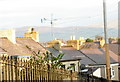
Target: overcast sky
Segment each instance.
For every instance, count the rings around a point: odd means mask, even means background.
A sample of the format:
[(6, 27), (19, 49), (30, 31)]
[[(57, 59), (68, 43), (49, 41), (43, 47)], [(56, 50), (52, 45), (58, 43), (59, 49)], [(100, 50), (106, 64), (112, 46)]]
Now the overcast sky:
[[(103, 13), (102, 6), (103, 6), (102, 3), (103, 0), (0, 0), (0, 29), (7, 28), (14, 28), (26, 26), (44, 26), (42, 25), (48, 26), (50, 25), (49, 21), (45, 21), (44, 23), (41, 23), (41, 18), (45, 18), (50, 19), (51, 13), (53, 14), (53, 18), (58, 19), (58, 20), (54, 22), (56, 24), (53, 26), (57, 27), (72, 26), (84, 26), (98, 23), (102, 22), (103, 18), (102, 20)], [(106, 0), (107, 7), (108, 21), (110, 21), (117, 20), (118, 6), (118, 1), (120, 1), (120, 0)]]

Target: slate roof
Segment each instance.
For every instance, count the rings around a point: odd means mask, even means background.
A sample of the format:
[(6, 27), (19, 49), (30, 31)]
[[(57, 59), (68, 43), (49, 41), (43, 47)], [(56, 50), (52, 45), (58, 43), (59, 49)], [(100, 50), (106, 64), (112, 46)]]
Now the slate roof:
[[(5, 38), (0, 38), (0, 48), (4, 49), (4, 51), (6, 51), (8, 55), (14, 56), (15, 55), (23, 56), (32, 55), (32, 52), (33, 51), (34, 51), (38, 52), (36, 51), (41, 50), (41, 52), (46, 49), (43, 47), (38, 43), (33, 40), (34, 39), (28, 38), (16, 38), (16, 42), (14, 45), (11, 41), (10, 43), (10, 39), (9, 41), (8, 39), (4, 37)], [(31, 52), (27, 47), (28, 47), (32, 50)]]
[(118, 60), (120, 63), (120, 43), (111, 43), (113, 44), (109, 44), (109, 49), (114, 53), (118, 55)]
[(113, 44), (109, 44), (109, 49), (116, 54), (118, 54), (119, 51), (120, 53), (119, 48), (120, 50), (120, 43), (111, 43)]
[[(95, 43), (94, 42), (84, 45), (87, 46), (92, 45), (88, 48), (89, 47), (84, 47), (81, 49), (81, 53), (82, 52), (90, 58), (94, 60), (95, 62), (96, 60), (96, 63), (100, 64), (104, 64), (106, 62), (105, 59), (106, 61), (105, 56), (105, 49), (103, 48), (99, 48), (99, 43), (97, 42)], [(115, 62), (119, 62), (118, 58), (119, 60), (119, 58), (117, 54), (115, 54), (112, 50), (111, 52), (112, 46), (111, 44), (111, 47), (109, 51), (110, 59), (111, 63)], [(119, 47), (114, 47), (116, 48), (112, 47), (115, 49)]]
[[(61, 49), (62, 53), (63, 53), (64, 53), (64, 55), (62, 59), (63, 60), (71, 60), (80, 58), (81, 59), (80, 62), (82, 64), (87, 64), (92, 63), (90, 64), (94, 64), (96, 63), (87, 57), (82, 53), (78, 50), (77, 50), (72, 47), (62, 47), (62, 51)], [(60, 53), (61, 53), (60, 51), (59, 53), (59, 51), (53, 48), (46, 48), (52, 53), (54, 53), (52, 54), (56, 56)]]
[[(62, 53), (66, 54), (64, 55), (62, 60), (66, 60), (70, 59), (81, 58), (80, 63), (83, 64), (87, 65), (94, 64), (106, 64), (105, 54), (103, 53), (105, 53), (104, 48), (99, 48), (99, 43), (89, 43), (83, 47), (82, 48), (81, 50), (77, 50), (72, 47), (62, 47)], [(118, 56), (114, 53), (111, 51), (109, 51), (110, 57), (110, 59), (111, 63), (115, 63), (118, 62)], [(60, 53), (60, 52), (53, 48), (47, 48), (48, 50), (56, 56)]]
[[(82, 52), (90, 58), (94, 60), (96, 63), (97, 64), (105, 64), (106, 62), (105, 54), (104, 50), (99, 48), (100, 49), (82, 49), (81, 52)], [(110, 59), (111, 63), (118, 62), (118, 61), (113, 59), (111, 56), (112, 55), (114, 55), (112, 54), (117, 55), (115, 54), (111, 52), (108, 54), (110, 54)]]
[(94, 49), (99, 48), (99, 42), (87, 42), (85, 45), (81, 46), (81, 49), (87, 48), (91, 48)]

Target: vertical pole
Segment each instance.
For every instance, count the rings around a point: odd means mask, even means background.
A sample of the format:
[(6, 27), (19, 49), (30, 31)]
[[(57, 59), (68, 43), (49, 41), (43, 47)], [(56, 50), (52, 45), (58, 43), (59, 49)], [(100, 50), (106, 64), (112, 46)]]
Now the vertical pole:
[(106, 72), (107, 80), (110, 80), (110, 59), (109, 52), (109, 48), (108, 43), (109, 45), (107, 34), (107, 20), (106, 7), (106, 2), (107, 1), (103, 0), (103, 10), (104, 24), (104, 30), (105, 44), (105, 48), (106, 62)]

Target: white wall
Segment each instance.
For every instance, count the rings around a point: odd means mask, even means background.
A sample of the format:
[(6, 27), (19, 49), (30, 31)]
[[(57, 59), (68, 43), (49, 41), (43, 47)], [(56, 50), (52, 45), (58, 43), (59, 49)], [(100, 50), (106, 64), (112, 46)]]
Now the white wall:
[(70, 64), (75, 64), (75, 71), (77, 71), (77, 72), (81, 70), (79, 70), (80, 66), (80, 61), (78, 60), (74, 61), (70, 61), (62, 62), (64, 66), (65, 64), (65, 69), (68, 69), (66, 68), (70, 66)]
[(97, 70), (93, 72), (93, 76), (101, 77), (101, 68), (98, 68)]

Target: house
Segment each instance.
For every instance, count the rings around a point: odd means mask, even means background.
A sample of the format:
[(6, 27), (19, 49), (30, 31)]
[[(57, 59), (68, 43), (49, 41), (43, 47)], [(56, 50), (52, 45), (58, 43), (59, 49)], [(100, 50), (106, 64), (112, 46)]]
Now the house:
[[(71, 60), (74, 59), (79, 58), (81, 59), (79, 64), (80, 64), (78, 69), (80, 68), (81, 65), (85, 65), (85, 67), (91, 69), (91, 74), (97, 77), (104, 78), (106, 78), (106, 63), (105, 54), (105, 50), (103, 46), (104, 41), (103, 43), (97, 42), (88, 43), (82, 46), (80, 45), (78, 40), (70, 40), (66, 42), (69, 43), (65, 46), (61, 46), (57, 47), (59, 48), (57, 51), (57, 48), (54, 46), (57, 46), (56, 44), (48, 48), (47, 49), (55, 55), (59, 55), (57, 54), (61, 52), (65, 54), (62, 60)], [(111, 64), (110, 62), (111, 72), (111, 79), (114, 80), (118, 80), (118, 56), (110, 50), (109, 52), (110, 54), (110, 58)], [(64, 63), (65, 65), (66, 66), (62, 66), (66, 68), (68, 65)], [(82, 70), (80, 71), (84, 71), (86, 70)], [(102, 48), (101, 46), (102, 44)], [(69, 62), (71, 61), (67, 61)], [(76, 70), (78, 71), (79, 71), (79, 70)], [(78, 48), (79, 47), (81, 48)]]
[[(101, 48), (100, 42), (93, 42), (95, 43), (90, 43), (86, 44), (83, 48), (82, 47), (80, 51), (85, 55), (87, 56), (85, 57), (87, 57), (94, 61), (95, 64), (91, 64), (89, 61), (88, 67), (93, 67), (91, 68), (95, 67), (99, 67), (100, 68), (96, 70), (93, 74), (94, 76), (98, 76), (104, 78), (106, 78), (106, 62), (105, 55), (105, 51), (104, 47)], [(110, 50), (109, 49), (110, 61), (111, 75), (111, 79), (114, 80), (118, 80), (118, 66), (119, 64), (118, 61), (119, 63), (118, 58), (119, 58), (118, 55), (117, 55)]]
[[(61, 66), (66, 69), (71, 66), (72, 66), (74, 67), (69, 70), (71, 70), (79, 72), (80, 71), (79, 66), (80, 68), (80, 61), (81, 59), (79, 55), (79, 52), (75, 53), (77, 54), (72, 54), (77, 50), (72, 47), (62, 47), (61, 51), (58, 50), (54, 48), (50, 47), (46, 48), (55, 56), (58, 56), (59, 53), (63, 53), (64, 55), (62, 59), (59, 61), (62, 62), (63, 65)], [(69, 51), (69, 49), (70, 49), (70, 50)]]
[(0, 30), (0, 49), (2, 53), (3, 49), (9, 56), (14, 56), (25, 57), (29, 57), (34, 55), (34, 53), (37, 53), (40, 49), (41, 53), (45, 53), (46, 51), (46, 49), (38, 42), (38, 38), (37, 38), (39, 34), (37, 33), (33, 30), (32, 29), (30, 33), (30, 31), (24, 34), (26, 35), (23, 37), (16, 37), (15, 34), (15, 30), (11, 29), (13, 30)]
[(120, 79), (120, 43), (111, 43), (110, 45), (109, 43), (109, 48), (111, 51), (119, 56), (118, 58), (119, 64), (119, 68), (118, 66), (119, 73), (118, 71), (119, 75), (119, 81)]

